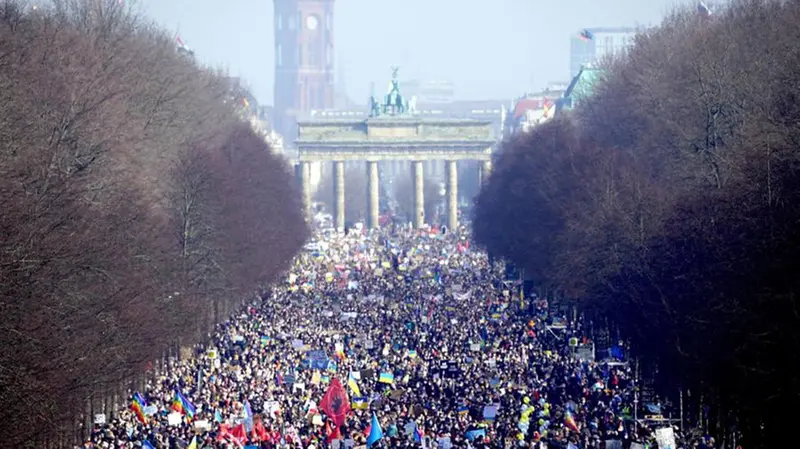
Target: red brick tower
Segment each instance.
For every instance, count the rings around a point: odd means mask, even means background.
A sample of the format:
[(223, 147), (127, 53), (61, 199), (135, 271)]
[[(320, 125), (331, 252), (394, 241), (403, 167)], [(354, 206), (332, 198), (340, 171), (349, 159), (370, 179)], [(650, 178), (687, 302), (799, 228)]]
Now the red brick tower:
[(275, 38), (275, 72), (274, 99), (276, 127), (290, 145), (296, 137), (296, 122), (298, 118), (308, 114), (312, 110), (333, 109), (335, 100), (334, 69), (333, 20), (334, 0), (274, 0)]

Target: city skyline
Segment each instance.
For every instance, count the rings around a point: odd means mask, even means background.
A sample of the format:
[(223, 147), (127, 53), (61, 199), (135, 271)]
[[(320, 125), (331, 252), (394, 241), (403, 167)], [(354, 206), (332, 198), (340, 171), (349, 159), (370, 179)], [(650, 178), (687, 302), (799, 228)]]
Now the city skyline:
[[(622, 26), (655, 25), (676, 4), (678, 0), (656, 0), (645, 5), (631, 0), (608, 0), (601, 5), (587, 0), (576, 0), (567, 4), (539, 4), (523, 0), (503, 0), (492, 8), (464, 8), (463, 3), (452, 0), (440, 0), (434, 4), (420, 0), (408, 0), (400, 8), (382, 0), (336, 0), (334, 9), (336, 73), (344, 75), (348, 96), (356, 103), (366, 102), (373, 81), (381, 92), (391, 76), (390, 66), (399, 66), (401, 80), (440, 80), (454, 83), (456, 100), (515, 98), (525, 92), (540, 89), (552, 82), (569, 81), (570, 38), (582, 29), (597, 26)], [(169, 2), (142, 0), (139, 8), (148, 17), (177, 34), (194, 50), (200, 62), (227, 69), (231, 76), (240, 77), (251, 89), (260, 104), (273, 104), (273, 85), (275, 77), (274, 3), (269, 0), (246, 0), (231, 2), (221, 9), (209, 0), (192, 1), (176, 0)]]

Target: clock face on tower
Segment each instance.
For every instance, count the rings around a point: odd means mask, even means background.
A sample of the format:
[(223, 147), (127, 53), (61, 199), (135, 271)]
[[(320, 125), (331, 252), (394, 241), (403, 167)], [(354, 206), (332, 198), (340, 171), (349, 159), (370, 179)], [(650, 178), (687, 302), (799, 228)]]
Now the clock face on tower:
[(307, 16), (305, 24), (308, 29), (313, 30), (317, 28), (318, 24), (318, 20), (316, 16), (310, 15), (308, 16)]

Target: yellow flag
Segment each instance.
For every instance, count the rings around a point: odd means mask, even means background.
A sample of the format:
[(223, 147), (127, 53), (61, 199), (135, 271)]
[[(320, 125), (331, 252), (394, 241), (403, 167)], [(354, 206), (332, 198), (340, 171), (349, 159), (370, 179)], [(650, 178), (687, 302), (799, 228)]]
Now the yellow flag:
[(349, 376), (347, 383), (354, 396), (360, 397), (361, 393), (357, 383), (355, 379), (351, 376)]
[(197, 449), (197, 438), (198, 437), (194, 436), (191, 443), (187, 446), (187, 449)]
[(362, 389), (358, 388), (358, 383), (356, 383), (356, 378), (354, 377), (352, 371), (347, 377), (347, 386), (350, 387), (350, 391), (352, 391), (354, 396), (361, 396), (361, 390)]

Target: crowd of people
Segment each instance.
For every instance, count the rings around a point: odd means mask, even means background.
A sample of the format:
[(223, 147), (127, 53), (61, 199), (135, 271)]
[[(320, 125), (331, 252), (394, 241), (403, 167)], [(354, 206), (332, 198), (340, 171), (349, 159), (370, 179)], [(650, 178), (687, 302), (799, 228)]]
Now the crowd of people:
[(272, 291), (221, 325), (207, 344), (197, 347), (193, 357), (173, 361), (128, 402), (125, 409), (95, 426), (85, 448), (251, 448), (344, 449), (365, 447), (446, 449), (465, 448), (641, 449), (670, 446), (676, 437), (680, 447), (715, 447), (712, 439), (683, 443), (676, 427), (655, 429), (634, 419), (635, 382), (631, 366), (626, 361), (576, 356), (575, 343), (588, 341), (579, 323), (552, 312), (546, 300), (520, 295), (520, 285), (505, 278), (503, 270), (490, 264), (485, 253), (472, 249), (465, 234), (393, 227), (389, 230), (322, 234), (298, 256), (291, 269)]

